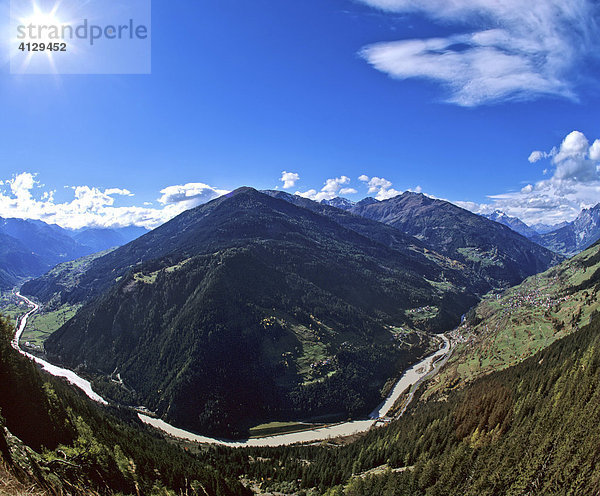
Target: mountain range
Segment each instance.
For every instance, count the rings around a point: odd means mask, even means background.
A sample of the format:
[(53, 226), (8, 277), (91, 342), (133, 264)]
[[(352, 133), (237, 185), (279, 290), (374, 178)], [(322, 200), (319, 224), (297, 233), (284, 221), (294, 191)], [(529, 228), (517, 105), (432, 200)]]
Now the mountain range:
[(534, 243), (505, 226), (484, 218), (443, 200), (434, 199), (422, 194), (407, 192), (391, 199), (364, 205), (358, 204), (351, 208), (350, 212), (370, 219), (385, 223), (419, 239), (438, 252), (465, 264), (482, 277), (489, 283), (489, 289), (503, 285), (507, 287), (518, 283), (528, 276), (538, 272), (560, 261), (562, 257)]
[(120, 228), (93, 228), (89, 227), (71, 231), (67, 231), (68, 235), (81, 245), (91, 248), (94, 252), (98, 252), (123, 245), (139, 237), (148, 232), (146, 228), (135, 226), (128, 226)]
[(552, 250), (567, 256), (572, 256), (586, 249), (600, 239), (600, 204), (591, 208), (582, 210), (575, 220), (560, 228), (545, 234), (541, 234), (530, 239)]
[(600, 204), (591, 208), (582, 210), (573, 222), (563, 222), (557, 225), (551, 226), (540, 224), (529, 226), (516, 217), (511, 217), (502, 212), (497, 211), (485, 217), (507, 226), (540, 245), (568, 257), (574, 256), (595, 243), (600, 237)]
[[(36, 483), (46, 483), (46, 472), (63, 488), (109, 487), (115, 492), (153, 491), (162, 481), (184, 493), (190, 476), (197, 478), (205, 494), (247, 494), (236, 481), (258, 481), (265, 492), (291, 494), (303, 491), (350, 496), (377, 494), (559, 494), (566, 486), (576, 494), (591, 494), (597, 485), (599, 333), (598, 300), (600, 261), (599, 243), (556, 266), (557, 256), (506, 227), (443, 202), (414, 194), (387, 201), (353, 204), (349, 211), (278, 191), (259, 192), (250, 188), (241, 189), (184, 213), (164, 225), (116, 249), (58, 265), (49, 273), (24, 285), (24, 293), (84, 306), (45, 342), (49, 356), (88, 375), (103, 394), (118, 402), (147, 406), (162, 418), (194, 431), (223, 436), (243, 435), (250, 424), (315, 415), (358, 416), (380, 400), (386, 381), (430, 350), (428, 333), (455, 327), (464, 312), (463, 324), (448, 334), (456, 345), (447, 365), (425, 389), (418, 391), (405, 416), (344, 446), (299, 446), (239, 451), (205, 448), (192, 457), (161, 445), (142, 431), (126, 409), (96, 410), (57, 382), (42, 384), (31, 368), (9, 356), (10, 329), (0, 321), (0, 372), (11, 393), (1, 395), (3, 423), (44, 454), (25, 458)], [(0, 457), (13, 463), (21, 447), (1, 430)], [(514, 288), (492, 293), (472, 309), (487, 288), (499, 290), (528, 272), (532, 276)], [(579, 229), (594, 227), (593, 211)], [(30, 425), (44, 426), (38, 437)], [(22, 408), (29, 401), (38, 408)]]
[(517, 217), (512, 217), (500, 211), (497, 210), (491, 214), (482, 215), (489, 219), (504, 225), (510, 228), (514, 231), (530, 239), (537, 236), (539, 232), (526, 224)]
[[(450, 328), (478, 299), (460, 264), (426, 249), (418, 240), (384, 225), (328, 207), (332, 216), (323, 215), (245, 187), (207, 204), (188, 211), (138, 239), (91, 262), (64, 300), (86, 305), (44, 343), (49, 356), (74, 368), (85, 363), (89, 373), (112, 374), (115, 370), (135, 395), (131, 400), (144, 405), (179, 425), (215, 435), (241, 435), (249, 423), (278, 418), (335, 414), (345, 417), (365, 413), (381, 400), (380, 389), (387, 380), (426, 350), (429, 339), (412, 330), (441, 330)], [(24, 284), (23, 293), (41, 295), (45, 284), (40, 280)], [(354, 226), (335, 219), (338, 213)]]
[[(243, 188), (184, 213), (138, 239), (77, 267), (77, 277), (69, 277), (71, 269), (59, 270), (24, 285), (21, 292), (46, 300), (54, 298), (68, 304), (84, 306), (44, 343), (49, 357), (71, 367), (84, 367), (88, 374), (105, 377), (118, 372), (128, 392), (112, 391), (121, 401), (145, 405), (162, 417), (186, 428), (215, 435), (239, 436), (255, 422), (336, 414), (341, 418), (363, 414), (379, 402), (384, 383), (426, 351), (429, 339), (423, 332), (437, 332), (451, 328), (479, 297), (493, 287), (502, 287), (552, 265), (560, 258), (501, 225), (474, 215), (443, 202), (430, 202), (409, 214), (427, 235), (426, 223), (445, 222), (446, 236), (416, 236), (385, 223), (287, 193)], [(459, 241), (449, 246), (443, 241), (459, 221), (462, 225)], [(403, 204), (389, 203), (400, 219)], [(475, 258), (473, 253), (485, 253), (490, 259)], [(493, 233), (488, 240), (480, 233), (486, 229)], [(410, 204), (426, 201), (418, 194)], [(75, 283), (61, 284), (66, 277)]]
[[(570, 222), (564, 222), (554, 225), (548, 225), (540, 223), (529, 226), (517, 217), (510, 216), (501, 211), (497, 210), (490, 214), (485, 214), (481, 216), (505, 226), (540, 245), (563, 256), (570, 257), (584, 250), (600, 239), (600, 204), (590, 208), (582, 210), (576, 219)], [(417, 226), (406, 226), (403, 221), (398, 221), (394, 216), (392, 204), (408, 204), (407, 197), (426, 196), (408, 192), (394, 198), (381, 201), (368, 197), (358, 202), (353, 202), (344, 198), (338, 197), (328, 200), (321, 200), (322, 204), (332, 206), (391, 224), (419, 237), (424, 235)], [(452, 204), (446, 209), (451, 212), (453, 207), (460, 208)], [(402, 207), (395, 207), (408, 212), (413, 210)], [(441, 201), (429, 198), (432, 203)], [(404, 218), (410, 225), (410, 219)]]
[(147, 231), (143, 228), (133, 227), (110, 229), (86, 228), (75, 231), (64, 229), (56, 225), (47, 224), (41, 221), (10, 218), (0, 218), (0, 289), (10, 289), (25, 279), (39, 276), (58, 264), (113, 247), (122, 245), (134, 239)]

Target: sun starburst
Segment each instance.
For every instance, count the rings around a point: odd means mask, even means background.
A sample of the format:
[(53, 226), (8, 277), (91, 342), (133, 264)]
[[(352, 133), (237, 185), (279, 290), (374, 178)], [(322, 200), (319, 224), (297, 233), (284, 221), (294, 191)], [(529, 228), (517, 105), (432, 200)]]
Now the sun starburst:
[(56, 73), (55, 56), (55, 51), (47, 47), (51, 44), (61, 41), (58, 37), (63, 26), (67, 26), (71, 23), (59, 14), (61, 2), (56, 2), (48, 8), (44, 8), (34, 1), (30, 5), (30, 12), (23, 12), (13, 13), (14, 37), (11, 41), (12, 49), (11, 63), (19, 64), (19, 72), (26, 72), (33, 62), (38, 62), (43, 56), (46, 60), (52, 73)]

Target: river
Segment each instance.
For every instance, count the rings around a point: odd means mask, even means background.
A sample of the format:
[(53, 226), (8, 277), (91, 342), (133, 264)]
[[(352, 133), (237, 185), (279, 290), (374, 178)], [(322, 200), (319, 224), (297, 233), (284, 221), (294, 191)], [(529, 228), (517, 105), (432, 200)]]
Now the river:
[(32, 309), (23, 316), (19, 322), (15, 336), (11, 344), (18, 352), (34, 361), (42, 367), (45, 371), (54, 376), (65, 378), (71, 384), (79, 388), (91, 399), (99, 403), (106, 405), (108, 404), (106, 400), (93, 391), (90, 382), (80, 377), (73, 371), (56, 366), (34, 355), (28, 353), (21, 349), (19, 342), (27, 324), (28, 318), (38, 310), (39, 306), (18, 292), (15, 295), (20, 298)]

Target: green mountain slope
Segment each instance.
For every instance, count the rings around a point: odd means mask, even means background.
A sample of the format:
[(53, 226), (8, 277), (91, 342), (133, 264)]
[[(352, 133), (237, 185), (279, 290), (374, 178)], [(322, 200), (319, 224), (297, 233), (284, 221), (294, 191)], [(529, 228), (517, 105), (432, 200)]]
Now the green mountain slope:
[[(59, 264), (40, 277), (29, 281), (22, 286), (21, 292), (26, 294), (35, 295), (40, 301), (44, 302), (45, 309), (55, 309), (69, 302), (68, 296), (78, 285), (81, 279), (95, 260), (108, 254), (111, 250), (106, 250), (73, 260)], [(80, 301), (74, 301), (76, 305)]]
[[(214, 434), (235, 436), (254, 423), (281, 418), (331, 414), (346, 417), (366, 413), (380, 401), (383, 384), (426, 350), (427, 338), (410, 330), (441, 330), (450, 328), (477, 299), (459, 265), (426, 249), (415, 239), (375, 222), (359, 219), (362, 226), (370, 226), (366, 236), (328, 217), (244, 187), (233, 194), (185, 213), (135, 241), (91, 262), (73, 287), (64, 287), (65, 301), (92, 298), (76, 315), (44, 343), (49, 356), (73, 367), (85, 364), (89, 373), (119, 373), (132, 397), (116, 392), (118, 398), (142, 404), (179, 425)], [(31, 282), (22, 291), (34, 292), (37, 282)]]
[(598, 299), (598, 284), (600, 280), (600, 243), (545, 272), (527, 279), (523, 283), (500, 294), (489, 295), (470, 313), (465, 323), (452, 333), (457, 343), (455, 350), (445, 369), (432, 384), (429, 392), (460, 386), (476, 377), (517, 363), (539, 351), (558, 339), (578, 330), (587, 323), (600, 306)]

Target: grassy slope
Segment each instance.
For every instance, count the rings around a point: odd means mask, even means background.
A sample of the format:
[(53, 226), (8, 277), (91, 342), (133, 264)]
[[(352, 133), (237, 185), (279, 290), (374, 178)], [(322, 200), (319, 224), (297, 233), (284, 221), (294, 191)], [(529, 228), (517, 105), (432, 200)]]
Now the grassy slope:
[(476, 308), (466, 321), (453, 335), (458, 342), (453, 356), (444, 370), (430, 385), (425, 398), (435, 392), (459, 386), (481, 375), (513, 365), (545, 348), (558, 339), (572, 333), (590, 321), (590, 317), (600, 306), (595, 288), (600, 268), (600, 245), (596, 245), (569, 260), (538, 275), (530, 277), (521, 284), (502, 293), (489, 295)]
[(42, 310), (31, 317), (21, 339), (24, 342), (28, 342), (33, 345), (38, 347), (42, 347), (44, 342), (51, 334), (57, 330), (72, 317), (82, 305), (72, 305), (66, 304), (51, 310)]

